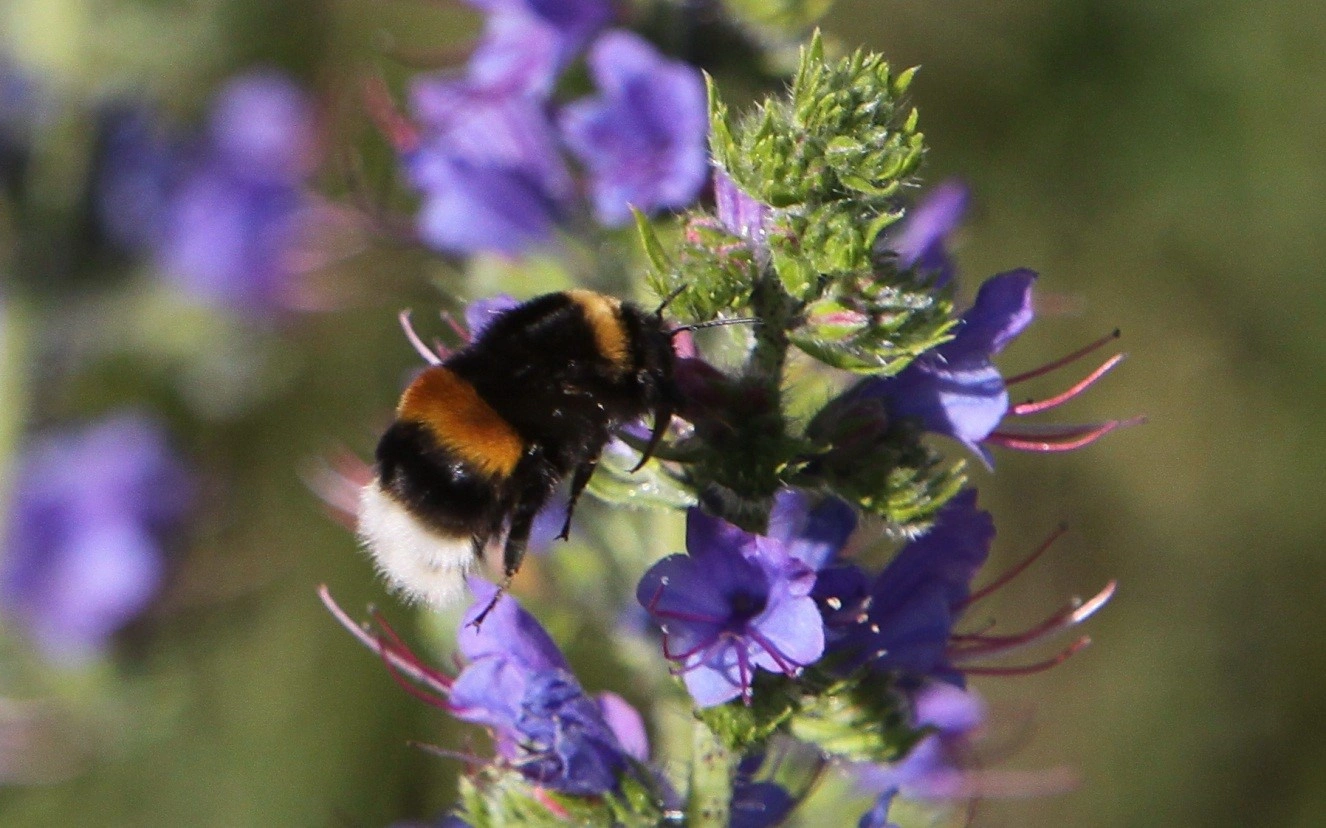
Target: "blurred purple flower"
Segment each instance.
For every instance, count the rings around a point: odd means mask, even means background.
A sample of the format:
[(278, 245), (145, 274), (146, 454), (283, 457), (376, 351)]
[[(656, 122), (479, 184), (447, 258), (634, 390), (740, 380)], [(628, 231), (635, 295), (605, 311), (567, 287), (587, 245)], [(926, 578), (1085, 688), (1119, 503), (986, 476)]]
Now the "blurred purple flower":
[(739, 775), (735, 780), (730, 807), (729, 828), (769, 828), (782, 824), (797, 802), (788, 791), (776, 783), (769, 781), (754, 781)]
[(855, 767), (858, 784), (867, 789), (881, 792), (877, 801), (859, 822), (860, 828), (886, 828), (889, 807), (896, 796), (934, 800), (971, 798), (977, 794), (979, 772), (974, 772), (968, 767), (972, 736), (983, 726), (986, 716), (985, 706), (976, 695), (948, 684), (934, 683), (926, 685), (913, 694), (912, 727), (932, 729), (900, 761), (886, 765), (859, 765)]
[(614, 11), (610, 0), (467, 0), (488, 15), (484, 33), (469, 63), (468, 74), (477, 84), (509, 94), (517, 93), (544, 96), (550, 93), (563, 68), (576, 57), (587, 42), (613, 19)]
[(404, 162), (412, 184), (424, 195), (417, 221), (422, 240), (436, 248), (461, 254), (489, 250), (514, 255), (550, 242), (564, 205), (573, 197), (573, 186), (542, 102), (533, 97), (495, 93), (469, 81), (438, 77), (417, 79), (411, 89), (411, 109), (420, 127), (419, 145), (406, 154)]
[(158, 424), (137, 414), (120, 414), (79, 432), (49, 435), (34, 442), (19, 458), (0, 574), (0, 608), (29, 634), (41, 653), (54, 661), (75, 662), (90, 658), (106, 646), (110, 636), (143, 611), (159, 587), (165, 566), (161, 534), (183, 515), (189, 501), (189, 477), (169, 450)]
[(46, 104), (41, 88), (33, 77), (0, 53), (0, 193), (18, 193), (30, 158), (35, 130), (43, 116)]
[(708, 178), (707, 138), (708, 116), (705, 86), (699, 72), (685, 63), (667, 59), (645, 40), (627, 31), (612, 31), (601, 36), (592, 46), (588, 61), (600, 94), (568, 105), (561, 114), (560, 125), (568, 146), (590, 172), (595, 213), (603, 224), (617, 227), (631, 220), (631, 206), (647, 213), (664, 208), (681, 208), (693, 201)]
[[(464, 617), (458, 635), (458, 647), (468, 664), (450, 686), (448, 707), (458, 718), (488, 726), (494, 733), (499, 754), (533, 782), (553, 790), (578, 795), (598, 795), (614, 789), (632, 754), (624, 745), (640, 750), (640, 718), (627, 716), (620, 698), (603, 703), (587, 696), (576, 681), (562, 655), (542, 627), (509, 596), (501, 597), (478, 629), (471, 623), (496, 595), (496, 587), (477, 578), (470, 581), (477, 600)], [(622, 728), (620, 739), (612, 724)]]
[(1020, 269), (993, 276), (982, 285), (972, 307), (963, 314), (953, 339), (921, 355), (896, 376), (868, 378), (849, 391), (847, 396), (859, 400), (880, 399), (894, 418), (917, 418), (925, 430), (957, 440), (979, 456), (990, 467), (993, 458), (982, 443), (998, 425), (1010, 408), (1006, 383), (992, 361), (1033, 320), (1032, 289), (1037, 276), (1032, 270)]
[(970, 197), (967, 187), (958, 180), (949, 180), (938, 185), (909, 210), (903, 222), (894, 230), (881, 237), (879, 245), (896, 253), (899, 267), (904, 270), (913, 268), (936, 274), (934, 286), (941, 287), (951, 281), (956, 269), (947, 247), (948, 238), (961, 222), (966, 213)]
[(306, 96), (284, 76), (260, 71), (231, 80), (215, 101), (205, 140), (184, 164), (185, 171), (172, 189), (158, 250), (161, 267), (186, 291), (206, 301), (241, 310), (261, 312), (281, 305), (289, 288), (294, 248), (299, 241), (309, 197), (303, 186), (312, 161), (313, 114)]
[(657, 619), (663, 631), (665, 657), (680, 662), (679, 670), (692, 697), (702, 708), (724, 703), (740, 696), (749, 702), (755, 668), (797, 675), (803, 667), (818, 660), (824, 651), (824, 626), (810, 593), (815, 581), (815, 571), (794, 554), (798, 538), (782, 539), (751, 534), (693, 508), (687, 514), (687, 555), (672, 555), (653, 565), (637, 587), (637, 600)]
[(95, 209), (100, 226), (114, 244), (133, 251), (150, 249), (159, 242), (166, 216), (173, 176), (181, 154), (172, 137), (167, 135), (156, 113), (139, 102), (119, 101), (103, 106), (97, 115), (96, 184)]
[(310, 101), (287, 77), (273, 72), (258, 71), (235, 78), (216, 97), (205, 133), (189, 142), (170, 138), (155, 124), (152, 114), (140, 107), (109, 108), (102, 116), (102, 168), (98, 185), (99, 213), (112, 238), (129, 247), (150, 247), (164, 275), (189, 294), (207, 303), (260, 315), (288, 303), (299, 245), (310, 225), (314, 205), (305, 184), (313, 166), (314, 115)]

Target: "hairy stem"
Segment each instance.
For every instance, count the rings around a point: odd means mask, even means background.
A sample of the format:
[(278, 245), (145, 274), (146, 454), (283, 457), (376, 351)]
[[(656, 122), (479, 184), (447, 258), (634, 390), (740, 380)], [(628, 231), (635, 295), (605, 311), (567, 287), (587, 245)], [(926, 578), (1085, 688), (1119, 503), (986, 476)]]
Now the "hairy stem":
[(733, 778), (738, 757), (719, 739), (703, 721), (697, 719), (693, 726), (693, 753), (691, 765), (690, 793), (687, 809), (687, 825), (691, 828), (725, 828), (729, 825)]

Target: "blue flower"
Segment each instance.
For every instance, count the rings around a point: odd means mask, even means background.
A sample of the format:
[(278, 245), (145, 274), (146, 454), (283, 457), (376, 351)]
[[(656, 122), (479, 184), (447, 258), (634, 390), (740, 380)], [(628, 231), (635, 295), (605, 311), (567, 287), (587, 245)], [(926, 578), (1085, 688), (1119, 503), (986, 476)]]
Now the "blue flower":
[(589, 64), (600, 95), (570, 104), (563, 111), (559, 122), (566, 142), (590, 173), (594, 206), (598, 219), (607, 226), (619, 226), (631, 220), (631, 206), (644, 212), (687, 206), (696, 196), (708, 178), (707, 150), (708, 116), (704, 84), (698, 72), (683, 62), (666, 59), (644, 39), (625, 31), (612, 31), (601, 36), (590, 49)]
[[(687, 555), (673, 555), (658, 562), (647, 572), (637, 588), (637, 599), (659, 622), (664, 634), (664, 656), (680, 663), (679, 670), (690, 694), (701, 707), (710, 707), (742, 696), (749, 703), (755, 668), (792, 675), (818, 660), (824, 651), (824, 626), (811, 595), (816, 571), (796, 554), (819, 557), (823, 538), (835, 533), (821, 530), (818, 521), (781, 517), (776, 526), (816, 525), (815, 535), (782, 537), (754, 535), (693, 508), (687, 514)], [(800, 508), (806, 504), (798, 499), (786, 499), (783, 508)]]
[[(448, 707), (458, 718), (488, 726), (495, 735), (498, 753), (535, 784), (574, 795), (597, 795), (615, 789), (621, 774), (642, 750), (643, 729), (638, 716), (632, 718), (621, 709), (625, 702), (615, 697), (602, 701), (586, 696), (555, 644), (539, 624), (509, 596), (502, 596), (478, 629), (471, 623), (496, 594), (496, 587), (478, 579), (470, 579), (476, 601), (463, 619), (458, 636), (458, 648), (468, 663), (450, 686)], [(614, 722), (632, 749), (627, 750), (614, 727)]]
[(159, 425), (141, 416), (122, 413), (82, 431), (48, 435), (33, 442), (18, 462), (0, 573), (0, 609), (23, 628), (46, 658), (69, 663), (86, 660), (104, 649), (110, 637), (145, 609), (160, 585), (164, 569), (163, 534), (182, 516), (189, 499), (189, 478), (169, 450)]
[(970, 594), (970, 581), (986, 559), (994, 536), (993, 520), (989, 513), (976, 508), (976, 490), (966, 489), (944, 506), (930, 531), (907, 544), (872, 582), (857, 566), (838, 566), (822, 572), (814, 594), (825, 611), (830, 640), (829, 652), (836, 657), (835, 665), (846, 672), (867, 664), (874, 670), (899, 672), (911, 677), (935, 676), (962, 682), (946, 658), (953, 626)]
[(846, 394), (849, 399), (882, 401), (891, 417), (917, 419), (925, 430), (958, 440), (991, 466), (993, 457), (982, 444), (1009, 411), (1009, 397), (1004, 380), (991, 360), (1027, 327), (1033, 319), (1032, 290), (1037, 275), (1031, 270), (1020, 269), (993, 276), (981, 286), (973, 306), (964, 313), (952, 339), (918, 357), (896, 376), (865, 379)]

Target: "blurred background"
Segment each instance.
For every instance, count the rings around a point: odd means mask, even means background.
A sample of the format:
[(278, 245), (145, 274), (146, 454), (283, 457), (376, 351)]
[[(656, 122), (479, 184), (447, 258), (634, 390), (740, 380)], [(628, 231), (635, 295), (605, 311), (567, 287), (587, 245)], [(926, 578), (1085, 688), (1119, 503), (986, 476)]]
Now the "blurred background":
[[(499, 262), (472, 272), (464, 290), (448, 263), (392, 236), (392, 216), (348, 217), (344, 205), (388, 204), (398, 197), (390, 153), (365, 106), (365, 78), (394, 87), (418, 67), (460, 63), (478, 22), (465, 5), (423, 0), (0, 0), (0, 482), (9, 495), (39, 480), (32, 511), (86, 508), (96, 537), (38, 538), (11, 515), (2, 600), (12, 609), (0, 653), (0, 825), (375, 825), (434, 816), (452, 802), (457, 764), (406, 746), (412, 740), (464, 745), (435, 712), (407, 696), (321, 609), (313, 590), (327, 582), (346, 608), (374, 602), (416, 640), (446, 635), (384, 593), (352, 538), (314, 493), (346, 453), (366, 457), (416, 356), (400, 334), (395, 313), (410, 306), (433, 333), (445, 294), (506, 288), (524, 296), (567, 284), (551, 265), (512, 286)], [(1326, 651), (1319, 603), (1326, 576), (1322, 487), (1326, 291), (1317, 264), (1326, 257), (1326, 11), (1309, 3), (841, 0), (823, 25), (844, 45), (880, 49), (897, 65), (922, 65), (913, 92), (930, 145), (926, 182), (961, 177), (975, 196), (956, 254), (968, 280), (1021, 265), (1041, 271), (1042, 318), (1001, 359), (1009, 373), (1035, 367), (1117, 327), (1129, 361), (1068, 410), (1077, 422), (1144, 413), (1150, 421), (1066, 456), (999, 454), (997, 474), (975, 473), (999, 529), (993, 569), (1016, 560), (1065, 520), (1071, 531), (1040, 564), (991, 601), (991, 616), (1032, 623), (1064, 600), (1118, 578), (1118, 596), (1090, 625), (1095, 645), (1055, 671), (976, 683), (1008, 726), (1001, 766), (1077, 768), (1083, 786), (1058, 798), (980, 803), (976, 825), (1318, 825), (1326, 811)], [(230, 283), (223, 272), (163, 280), (222, 241), (152, 220), (161, 182), (185, 165), (198, 200), (241, 192), (265, 229), (316, 213), (318, 233), (295, 232), (282, 272), (299, 273), (298, 287)], [(76, 548), (112, 537), (136, 574), (128, 597), (80, 594), (81, 569), (51, 593), (27, 594), (18, 549), (58, 543)], [(299, 155), (296, 180), (236, 178), (226, 165), (235, 151)], [(223, 102), (258, 106), (285, 137), (227, 133)], [(75, 598), (102, 611), (71, 630), (42, 614)], [(649, 517), (617, 518), (624, 534), (599, 533), (619, 546), (645, 548)], [(595, 649), (575, 618), (558, 621), (573, 657)], [(591, 690), (611, 685), (611, 666), (585, 664)], [(97, 493), (92, 506), (64, 502), (81, 487)], [(97, 182), (127, 182), (113, 199)]]

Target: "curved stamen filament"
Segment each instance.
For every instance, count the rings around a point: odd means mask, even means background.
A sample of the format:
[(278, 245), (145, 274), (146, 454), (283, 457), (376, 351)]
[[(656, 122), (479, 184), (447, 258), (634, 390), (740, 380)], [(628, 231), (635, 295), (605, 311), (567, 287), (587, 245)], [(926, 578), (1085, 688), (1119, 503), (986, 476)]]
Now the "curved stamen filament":
[(1067, 532), (1067, 524), (1061, 524), (1028, 556), (998, 577), (991, 583), (970, 595), (966, 600), (962, 602), (961, 607), (967, 607), (995, 592), (1010, 582), (1029, 567), (1044, 554), (1057, 539)]
[(326, 585), (321, 585), (318, 589), (318, 594), (324, 605), (337, 621), (365, 646), (381, 656), (402, 674), (416, 682), (427, 686), (442, 685), (437, 690), (442, 693), (449, 688), (449, 678), (444, 682), (439, 680), (440, 676), (427, 669), (407, 649), (404, 654), (388, 646), (381, 638), (373, 636), (361, 625), (355, 622), (332, 598)]
[(401, 311), (398, 315), (398, 319), (407, 339), (421, 357), (432, 367), (442, 363), (442, 357), (427, 346), (418, 335), (411, 322), (411, 311), (407, 309)]
[(1057, 611), (1044, 621), (1019, 634), (1003, 636), (982, 634), (965, 637), (963, 646), (949, 647), (949, 658), (955, 661), (1001, 655), (1029, 646), (1083, 622), (1107, 603), (1115, 592), (1117, 582), (1111, 581), (1099, 592), (1084, 602), (1075, 601)]
[(1039, 673), (1059, 665), (1078, 652), (1090, 645), (1091, 641), (1089, 637), (1083, 636), (1052, 658), (1036, 663), (1011, 667), (969, 667), (963, 668), (963, 673), (971, 675), (1011, 677)]
[(1011, 386), (1047, 374), (1066, 366), (1086, 356), (1120, 337), (1121, 331), (1116, 329), (1109, 334), (1077, 350), (1049, 363), (1010, 378), (1005, 379), (1005, 386)]
[(985, 442), (1016, 450), (1043, 453), (1053, 453), (1070, 451), (1090, 445), (1109, 433), (1119, 428), (1139, 424), (1146, 420), (1142, 417), (1137, 417), (1127, 420), (1113, 420), (1103, 423), (1057, 430), (1052, 433), (1016, 433), (1001, 431), (993, 432), (986, 438)]
[(1088, 389), (1115, 367), (1125, 358), (1125, 354), (1121, 353), (1115, 355), (1104, 362), (1080, 381), (1061, 393), (1043, 400), (1024, 403), (1012, 406), (1010, 410), (1013, 415), (1020, 416), (1025, 416), (1052, 409), (1075, 398)]

